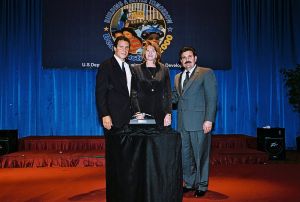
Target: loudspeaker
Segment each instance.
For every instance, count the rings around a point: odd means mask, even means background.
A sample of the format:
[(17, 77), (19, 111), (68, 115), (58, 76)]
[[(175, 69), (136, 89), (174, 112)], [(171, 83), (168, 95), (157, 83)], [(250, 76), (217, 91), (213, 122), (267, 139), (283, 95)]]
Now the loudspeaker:
[(18, 151), (18, 130), (0, 130), (0, 155), (4, 155), (10, 153)]
[(269, 159), (274, 160), (284, 160), (285, 158), (285, 129), (283, 128), (257, 128), (257, 149), (263, 151), (267, 152), (269, 156)]
[(297, 149), (298, 152), (300, 152), (300, 136), (298, 136), (297, 138), (296, 136)]

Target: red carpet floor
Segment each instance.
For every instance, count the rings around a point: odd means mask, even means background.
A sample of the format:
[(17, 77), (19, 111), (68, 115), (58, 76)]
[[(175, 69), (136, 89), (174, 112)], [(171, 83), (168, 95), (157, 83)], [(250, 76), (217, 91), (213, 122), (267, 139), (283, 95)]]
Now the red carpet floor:
[[(105, 173), (103, 167), (71, 168), (48, 168), (6, 168), (0, 169), (0, 202), (45, 202), (43, 201), (64, 202), (74, 201), (83, 202), (105, 202)], [(250, 202), (254, 201), (261, 202), (288, 202), (299, 201), (300, 197), (300, 163), (275, 163), (271, 162), (270, 164), (237, 165), (225, 166), (216, 166), (211, 169), (211, 173), (209, 190), (205, 197), (196, 199), (189, 194), (184, 196), (183, 202), (195, 202), (199, 201), (210, 202), (216, 201), (233, 202)]]

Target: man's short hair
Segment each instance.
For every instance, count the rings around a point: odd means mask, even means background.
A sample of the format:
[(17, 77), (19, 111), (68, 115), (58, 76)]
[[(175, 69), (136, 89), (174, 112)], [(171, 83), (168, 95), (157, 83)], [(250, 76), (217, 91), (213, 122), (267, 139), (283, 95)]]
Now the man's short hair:
[(192, 47), (186, 46), (187, 47), (183, 47), (180, 51), (179, 53), (179, 57), (181, 60), (181, 56), (183, 52), (190, 51), (192, 52), (194, 56), (197, 56), (196, 50)]
[(117, 48), (118, 42), (121, 41), (125, 41), (129, 43), (129, 47), (130, 46), (130, 42), (129, 39), (124, 36), (119, 36), (119, 38), (118, 36), (114, 42), (114, 47)]

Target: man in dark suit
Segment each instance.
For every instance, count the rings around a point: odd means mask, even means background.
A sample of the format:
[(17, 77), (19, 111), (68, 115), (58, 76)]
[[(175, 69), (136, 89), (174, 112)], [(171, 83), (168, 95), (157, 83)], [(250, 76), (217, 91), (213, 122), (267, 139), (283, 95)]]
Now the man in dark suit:
[(99, 117), (101, 120), (103, 125), (106, 130), (116, 129), (120, 129), (128, 124), (133, 114), (130, 105), (130, 100), (131, 82), (132, 76), (131, 71), (129, 65), (125, 60), (128, 55), (130, 44), (129, 39), (123, 36), (119, 36), (121, 37), (117, 37), (114, 43), (114, 56), (107, 60), (102, 63), (99, 68), (96, 79), (96, 103)]
[(185, 47), (180, 50), (179, 56), (181, 63), (185, 70), (175, 76), (175, 90), (172, 95), (173, 102), (178, 104), (178, 129), (181, 134), (182, 142), (182, 151), (183, 177), (185, 184), (183, 188), (183, 192), (195, 191), (193, 196), (198, 197), (204, 196), (208, 188), (209, 166), (209, 159), (211, 143), (211, 132), (215, 118), (217, 102), (217, 84), (215, 76), (212, 69), (196, 66), (197, 56), (195, 49), (191, 47)]
[(122, 201), (124, 197), (126, 202), (127, 200), (132, 198), (129, 184), (131, 183), (126, 170), (122, 168), (130, 167), (126, 164), (131, 164), (131, 159), (125, 155), (124, 157), (125, 150), (122, 146), (123, 141), (128, 139), (123, 137), (128, 129), (128, 125), (133, 114), (131, 107), (130, 96), (131, 92), (132, 76), (131, 70), (129, 65), (125, 60), (128, 55), (130, 46), (129, 39), (123, 36), (116, 37), (114, 44), (114, 54), (111, 58), (104, 61), (99, 68), (96, 79), (96, 89), (95, 94), (96, 98), (96, 102), (99, 118), (105, 129), (105, 156), (106, 164), (105, 162), (106, 172), (106, 202), (115, 202)]

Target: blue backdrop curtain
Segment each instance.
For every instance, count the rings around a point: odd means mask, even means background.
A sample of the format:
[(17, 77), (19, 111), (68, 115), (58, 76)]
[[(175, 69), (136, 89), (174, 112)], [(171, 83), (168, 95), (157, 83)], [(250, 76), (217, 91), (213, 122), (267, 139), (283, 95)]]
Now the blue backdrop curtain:
[[(215, 70), (218, 82), (219, 97), (217, 119), (214, 134), (244, 134), (256, 136), (256, 128), (268, 125), (272, 127), (284, 127), (286, 131), (286, 141), (287, 147), (296, 147), (295, 139), (300, 133), (300, 115), (293, 111), (288, 102), (286, 90), (280, 70), (282, 68), (294, 68), (300, 61), (300, 3), (296, 0), (232, 0), (232, 70)], [(0, 0), (0, 66), (1, 70), (0, 79), (0, 129), (19, 129), (19, 137), (45, 135), (103, 135), (103, 130), (99, 124), (95, 104), (94, 91), (96, 70), (69, 70), (59, 69), (43, 70), (41, 64), (42, 12), (42, 0)], [(175, 129), (176, 119), (176, 113), (173, 113), (173, 126)], [(172, 79), (179, 70), (171, 70)], [(199, 54), (206, 50), (198, 50)]]

